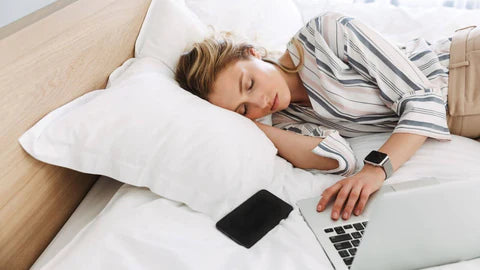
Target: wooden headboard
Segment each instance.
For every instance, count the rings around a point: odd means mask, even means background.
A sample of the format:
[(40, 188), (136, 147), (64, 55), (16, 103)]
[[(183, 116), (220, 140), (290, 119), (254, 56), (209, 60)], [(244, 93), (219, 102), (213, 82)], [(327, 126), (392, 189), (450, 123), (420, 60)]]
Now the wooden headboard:
[(98, 176), (85, 174), (39, 162), (27, 154), (18, 143), (18, 138), (35, 123), (49, 112), (62, 105), (92, 90), (104, 88), (110, 73), (133, 55), (135, 41), (151, 0), (60, 0), (12, 24), (0, 29), (0, 210), (0, 269), (28, 269), (50, 242), (75, 209), (96, 180)]

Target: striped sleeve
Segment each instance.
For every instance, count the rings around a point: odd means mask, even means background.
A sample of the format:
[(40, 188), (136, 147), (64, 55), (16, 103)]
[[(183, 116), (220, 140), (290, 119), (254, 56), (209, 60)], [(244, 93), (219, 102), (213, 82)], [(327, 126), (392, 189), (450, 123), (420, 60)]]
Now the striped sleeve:
[(328, 129), (309, 123), (303, 123), (283, 122), (275, 125), (275, 127), (295, 132), (307, 136), (311, 136), (323, 138), (323, 139), (311, 152), (317, 155), (334, 159), (338, 161), (339, 167), (329, 170), (306, 169), (309, 171), (336, 174), (346, 176), (352, 175), (355, 171), (356, 167), (356, 159), (352, 149), (347, 141), (339, 135), (338, 131), (332, 129)]
[(385, 105), (398, 115), (399, 119), (393, 132), (417, 134), (441, 140), (450, 140), (451, 138), (446, 119), (446, 102), (442, 96), (441, 90), (434, 86), (420, 70), (398, 48), (390, 43), (379, 34), (356, 19), (344, 16), (338, 13), (328, 12), (313, 19), (309, 23), (315, 31), (311, 34), (315, 35), (315, 39), (321, 38), (337, 56), (359, 73), (364, 78), (378, 86), (379, 90), (378, 94)]

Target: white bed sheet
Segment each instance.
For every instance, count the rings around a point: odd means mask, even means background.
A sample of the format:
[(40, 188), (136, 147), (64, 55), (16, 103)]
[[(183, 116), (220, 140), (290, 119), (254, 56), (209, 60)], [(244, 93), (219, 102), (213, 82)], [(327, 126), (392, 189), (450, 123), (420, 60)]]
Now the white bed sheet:
[[(313, 175), (303, 170), (294, 168), (285, 160), (277, 158), (275, 179), (268, 189), (294, 206), (292, 213), (249, 250), (238, 245), (216, 230), (215, 221), (203, 214), (191, 210), (183, 204), (166, 199), (154, 194), (147, 189), (125, 185), (121, 187), (103, 211), (49, 262), (42, 269), (245, 269), (333, 269), (323, 251), (301, 216), (295, 203), (300, 199), (319, 195), (323, 189), (340, 178), (333, 175)], [(455, 135), (452, 142), (441, 142), (429, 140), (388, 182), (395, 183), (431, 176), (435, 177), (442, 181), (471, 180), (478, 180), (480, 168), (476, 165), (480, 159), (480, 143)], [(349, 139), (358, 158), (364, 156), (371, 149), (378, 147), (388, 138), (389, 134), (378, 134)], [(480, 269), (480, 259), (473, 260), (432, 268), (430, 269)]]
[(39, 269), (45, 265), (50, 260), (66, 245), (73, 239), (78, 232), (92, 221), (103, 209), (108, 203), (123, 183), (105, 176), (100, 176), (87, 194), (61, 229), (32, 266), (31, 269)]
[(386, 38), (395, 43), (403, 43), (416, 38), (422, 38), (431, 42), (438, 40), (445, 37), (450, 37), (456, 29), (471, 25), (479, 25), (479, 10), (473, 10), (459, 9), (444, 7), (418, 8), (408, 7), (398, 7), (385, 3), (350, 3), (353, 1), (343, 0), (295, 0), (302, 15), (304, 23), (324, 10), (339, 12), (349, 16), (352, 16), (360, 20), (382, 34)]

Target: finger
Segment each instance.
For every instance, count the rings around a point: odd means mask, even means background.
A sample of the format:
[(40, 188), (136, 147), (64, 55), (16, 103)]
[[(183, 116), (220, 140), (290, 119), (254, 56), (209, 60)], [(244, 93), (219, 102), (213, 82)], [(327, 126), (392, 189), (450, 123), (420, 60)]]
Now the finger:
[(349, 197), (344, 209), (342, 216), (343, 219), (345, 220), (349, 219), (354, 208), (360, 196), (362, 188), (362, 185), (357, 185), (353, 187), (349, 195)]
[(360, 198), (355, 209), (354, 214), (358, 216), (359, 215), (362, 213), (369, 198), (371, 194), (371, 192), (369, 188), (366, 187), (362, 189), (360, 196)]
[(339, 191), (334, 204), (331, 215), (332, 219), (337, 220), (339, 217), (341, 210), (344, 205), (347, 198), (350, 192), (351, 188), (351, 186), (349, 185), (344, 185), (340, 191)]
[(317, 206), (317, 211), (321, 212), (322, 211), (326, 208), (326, 206), (329, 202), (338, 192), (342, 186), (341, 183), (337, 183), (332, 186), (328, 188), (322, 193), (322, 197), (319, 202)]

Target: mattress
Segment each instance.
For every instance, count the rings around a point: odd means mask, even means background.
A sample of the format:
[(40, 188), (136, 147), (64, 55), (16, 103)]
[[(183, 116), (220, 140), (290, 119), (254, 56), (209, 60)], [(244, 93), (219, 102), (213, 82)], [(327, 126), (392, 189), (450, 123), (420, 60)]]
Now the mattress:
[(106, 176), (100, 176), (82, 201), (55, 237), (33, 265), (31, 269), (40, 269), (43, 265), (54, 257), (67, 243), (71, 241), (80, 230), (87, 225), (100, 213), (117, 191), (121, 187), (122, 183)]
[[(226, 237), (215, 228), (215, 220), (204, 214), (192, 210), (184, 204), (161, 197), (144, 188), (124, 185), (119, 188), (102, 211), (92, 220), (93, 210), (83, 211), (91, 205), (95, 207), (97, 213), (101, 207), (99, 203), (92, 203), (89, 199), (104, 204), (119, 185), (115, 183), (116, 187), (103, 189), (98, 186), (111, 184), (105, 177), (90, 192), (72, 217), (35, 265), (35, 269), (158, 269), (159, 265), (162, 269), (318, 269), (332, 270), (331, 264), (319, 244), (303, 219), (295, 203), (301, 199), (318, 195), (324, 189), (339, 179), (338, 176), (306, 173), (304, 170), (293, 168), (291, 164), (278, 157), (275, 167), (275, 179), (268, 189), (292, 205), (294, 209), (289, 216), (250, 249), (243, 248)], [(451, 142), (446, 143), (430, 140), (401, 168), (389, 180), (392, 184), (427, 177), (435, 177), (441, 181), (478, 180), (480, 168), (474, 166), (480, 159), (480, 144), (470, 139), (455, 136)], [(377, 148), (388, 138), (389, 134), (377, 134), (348, 139), (357, 157), (364, 156), (373, 148)], [(480, 268), (480, 259), (466, 261), (429, 268), (437, 270), (467, 270)], [(86, 219), (81, 212), (90, 214)], [(99, 193), (108, 195), (102, 197)]]

